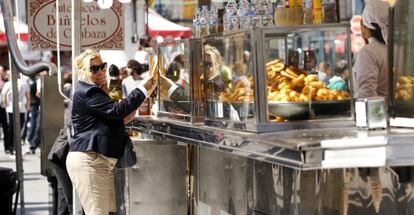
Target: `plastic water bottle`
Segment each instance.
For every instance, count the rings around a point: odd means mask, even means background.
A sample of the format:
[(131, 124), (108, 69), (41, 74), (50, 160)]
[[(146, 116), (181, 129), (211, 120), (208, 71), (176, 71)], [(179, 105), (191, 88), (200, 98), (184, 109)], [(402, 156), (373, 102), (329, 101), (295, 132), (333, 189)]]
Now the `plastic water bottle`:
[(200, 10), (201, 9), (197, 8), (194, 14), (193, 21), (193, 33), (194, 31), (193, 37), (196, 38), (200, 38), (201, 36), (200, 19)]
[(214, 34), (218, 33), (218, 10), (215, 6), (211, 6), (210, 13), (209, 22), (210, 20), (210, 34)]
[(238, 7), (237, 9), (237, 4), (235, 0), (229, 0), (225, 8), (226, 9), (225, 22), (225, 30), (227, 31), (239, 29), (239, 21), (237, 13)]
[(263, 5), (263, 0), (252, 0), (251, 4), (252, 16), (252, 25), (255, 27), (261, 27), (262, 25), (262, 18), (265, 14), (266, 13), (264, 8)]
[(240, 25), (240, 29), (247, 29), (251, 26), (250, 17), (250, 4), (248, 0), (241, 0), (239, 1), (238, 10), (238, 14)]
[(202, 8), (200, 18), (200, 24), (201, 32), (201, 36), (206, 36), (210, 34), (209, 29), (210, 20), (209, 22), (210, 14), (210, 13), (208, 9), (208, 6), (204, 5)]
[(272, 4), (271, 0), (262, 0), (262, 5), (264, 14), (262, 16), (262, 26), (264, 26), (264, 27), (273, 25), (273, 13), (274, 15), (273, 2)]

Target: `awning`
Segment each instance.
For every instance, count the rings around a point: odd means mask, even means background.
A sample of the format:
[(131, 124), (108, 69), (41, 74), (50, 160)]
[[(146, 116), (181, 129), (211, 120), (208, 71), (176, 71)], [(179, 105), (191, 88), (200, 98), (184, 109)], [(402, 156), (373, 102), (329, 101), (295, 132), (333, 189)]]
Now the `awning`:
[(152, 9), (148, 9), (148, 27), (149, 33), (151, 37), (161, 36), (164, 37), (170, 36), (176, 38), (176, 37), (187, 38), (192, 36), (192, 32), (191, 28), (185, 27), (182, 26), (172, 22), (164, 18), (153, 10)]
[[(27, 41), (28, 39), (28, 28), (27, 24), (22, 21), (15, 18), (14, 21), (14, 27), (16, 35), (16, 36), (20, 36), (20, 39), (24, 41)], [(0, 14), (0, 41), (6, 41), (6, 35), (3, 18), (2, 14)]]

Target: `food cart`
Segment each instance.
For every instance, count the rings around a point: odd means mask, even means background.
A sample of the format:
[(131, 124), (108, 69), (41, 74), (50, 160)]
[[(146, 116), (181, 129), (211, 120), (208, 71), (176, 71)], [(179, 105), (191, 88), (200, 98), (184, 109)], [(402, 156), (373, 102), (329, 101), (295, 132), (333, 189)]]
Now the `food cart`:
[[(280, 82), (292, 82), (302, 75), (312, 75), (318, 56), (327, 57), (315, 52), (303, 52), (315, 57), (301, 60), (299, 50), (305, 51), (305, 39), (297, 39), (296, 35), (306, 35), (317, 30), (341, 28), (349, 36), (345, 25), (331, 25), (263, 28), (214, 36), (188, 43), (193, 54), (188, 54), (182, 72), (187, 73), (188, 90), (184, 91), (191, 108), (189, 112), (177, 113), (177, 108), (165, 108), (171, 98), (158, 98), (159, 115), (138, 117), (128, 126), (149, 138), (133, 139), (138, 155), (138, 164), (132, 168), (125, 170), (122, 186), (116, 187), (124, 198), (119, 207), (122, 214), (237, 214), (412, 214), (414, 209), (412, 202), (413, 168), (414, 160), (412, 155), (414, 131), (410, 128), (390, 127), (384, 130), (360, 130), (353, 126), (354, 117), (352, 91), (340, 95), (345, 99), (339, 99), (339, 95), (330, 100), (317, 99), (317, 91), (300, 97), (305, 86), (285, 87), (290, 89), (289, 95), (278, 96), (284, 86), (272, 90), (271, 80), (278, 79), (273, 73), (277, 63), (284, 72), (290, 68), (294, 73), (286, 73)], [(207, 68), (214, 66), (211, 53), (207, 56), (204, 49), (207, 45), (224, 53), (222, 61), (235, 64), (227, 67), (238, 74), (235, 79), (246, 81), (238, 89), (234, 83), (228, 68), (220, 68), (220, 73), (210, 76)], [(406, 7), (409, 3), (400, 1), (395, 8), (401, 17), (408, 17), (413, 6)], [(324, 40), (316, 39), (306, 50), (331, 50)], [(347, 61), (350, 69), (349, 43), (341, 59)], [(393, 27), (404, 29), (412, 25), (400, 21), (409, 19), (394, 19), (402, 24)], [(168, 63), (159, 59), (159, 71), (166, 70)], [(236, 65), (238, 61), (244, 61), (246, 47), (252, 59)], [(245, 91), (237, 97), (230, 96), (241, 88)], [(392, 90), (398, 90), (397, 82), (398, 78), (394, 78)], [(252, 42), (245, 39), (246, 32), (250, 32)], [(242, 51), (233, 51), (228, 47), (242, 47)], [(412, 47), (413, 43), (409, 42), (399, 47)], [(223, 82), (222, 88), (215, 85), (216, 80)], [(341, 111), (329, 112), (341, 105)], [(325, 93), (330, 95), (330, 91), (322, 90), (320, 97)], [(289, 111), (296, 105), (299, 111)], [(200, 46), (198, 52), (191, 44)], [(282, 111), (274, 110), (273, 107), (281, 107)], [(403, 64), (412, 65), (407, 59)], [(402, 38), (407, 38), (409, 34), (402, 34)], [(318, 112), (319, 108), (331, 107)], [(334, 45), (341, 41), (332, 40)], [(196, 106), (193, 98), (198, 98)], [(399, 113), (396, 107), (393, 113)]]
[[(250, 37), (246, 34), (249, 30), (217, 35), (202, 39), (204, 73), (200, 78), (204, 84), (202, 88), (204, 114), (204, 123), (195, 123), (161, 115), (135, 118), (133, 129), (149, 135), (155, 140), (171, 140), (187, 152), (185, 176), (188, 188), (188, 211), (193, 214), (413, 214), (412, 200), (413, 170), (412, 152), (414, 132), (411, 128), (398, 127), (376, 130), (357, 129), (354, 123), (352, 85), (348, 91), (349, 97), (323, 100), (309, 99), (297, 115), (291, 116), (295, 107), (303, 105), (303, 101), (270, 99), (271, 89), (269, 82), (273, 78), (268, 72), (273, 68), (267, 69), (265, 65), (281, 58), (277, 63), (282, 63), (284, 71), (295, 63), (294, 75), (289, 81), (299, 77), (305, 69), (310, 76), (316, 62), (308, 61), (306, 67), (313, 64), (308, 71), (305, 67), (305, 59), (299, 56), (299, 60), (295, 60), (296, 53), (289, 54), (289, 50), (339, 50), (334, 47), (342, 42), (334, 39), (330, 43), (326, 40), (310, 37), (322, 44), (312, 43), (307, 47), (306, 39), (294, 39), (297, 35), (309, 33), (319, 35), (339, 35), (338, 31), (325, 34), (316, 33), (325, 29), (341, 29), (347, 35), (346, 25), (337, 24), (315, 26), (275, 27), (253, 29)], [(231, 98), (231, 93), (237, 93), (234, 82), (229, 83), (224, 89), (214, 85), (214, 78), (209, 77), (221, 77), (221, 79), (239, 80), (244, 77), (250, 84), (242, 85), (243, 94)], [(215, 66), (211, 55), (207, 57), (206, 46), (214, 47), (220, 54), (221, 60), (228, 68), (219, 67), (219, 72), (213, 73), (207, 69)], [(331, 56), (327, 59), (346, 60), (351, 70), (348, 39), (341, 55), (315, 54), (317, 64), (321, 61), (320, 56)], [(394, 10), (405, 10), (405, 13), (397, 13), (401, 18), (394, 27), (406, 28), (407, 23), (401, 23), (401, 19), (407, 20), (408, 13), (406, 3), (399, 3)], [(272, 115), (273, 108), (287, 104), (288, 115), (282, 116), (283, 110)], [(250, 52), (252, 61), (246, 63), (244, 56), (245, 50)], [(392, 82), (392, 89), (397, 91), (397, 79)], [(404, 38), (409, 34), (394, 31)], [(294, 41), (300, 41), (302, 47), (298, 47)], [(404, 67), (399, 57), (397, 65)], [(400, 48), (411, 48), (405, 43)], [(191, 75), (198, 71), (187, 70)], [(391, 110), (398, 113), (398, 107)], [(244, 65), (236, 64), (244, 60)], [(319, 113), (315, 108), (323, 109)], [(411, 64), (406, 60), (407, 66)]]

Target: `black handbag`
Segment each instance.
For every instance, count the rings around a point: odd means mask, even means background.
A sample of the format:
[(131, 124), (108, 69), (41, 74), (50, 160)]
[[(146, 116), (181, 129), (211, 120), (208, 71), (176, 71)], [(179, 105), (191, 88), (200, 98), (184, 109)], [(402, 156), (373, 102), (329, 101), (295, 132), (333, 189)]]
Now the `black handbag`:
[(126, 133), (125, 138), (125, 147), (123, 156), (120, 158), (118, 160), (115, 166), (117, 167), (115, 168), (126, 168), (134, 166), (137, 162), (137, 159), (135, 150), (133, 146), (132, 141), (128, 135)]
[(61, 129), (59, 136), (56, 139), (48, 155), (48, 160), (62, 168), (66, 169), (66, 158), (68, 154), (69, 150), (69, 143), (67, 135), (65, 131), (65, 129)]

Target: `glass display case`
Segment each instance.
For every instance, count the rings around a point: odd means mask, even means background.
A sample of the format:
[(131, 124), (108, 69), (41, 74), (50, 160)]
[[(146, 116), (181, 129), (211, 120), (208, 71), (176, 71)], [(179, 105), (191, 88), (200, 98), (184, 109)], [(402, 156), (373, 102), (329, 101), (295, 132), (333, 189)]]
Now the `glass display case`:
[(390, 74), (390, 92), (389, 92), (391, 104), (390, 113), (391, 126), (408, 127), (414, 127), (414, 60), (414, 36), (414, 23), (410, 20), (414, 20), (414, 2), (408, 1), (397, 1), (391, 15), (391, 28), (390, 41), (389, 50)]
[(203, 103), (201, 99), (201, 78), (203, 74), (203, 69), (201, 68), (202, 50), (201, 52), (202, 43), (196, 39), (186, 39), (162, 43), (158, 45), (158, 105), (157, 117), (166, 117), (193, 123), (202, 122), (204, 112), (203, 107)]
[(323, 24), (321, 25), (307, 25), (283, 27), (256, 28), (228, 33), (224, 35), (205, 39), (203, 46), (204, 57), (203, 61), (204, 69), (204, 95), (206, 111), (205, 123), (209, 125), (256, 132), (274, 131), (305, 128), (313, 128), (354, 125), (353, 102), (351, 88), (351, 61), (349, 28), (348, 24)]

